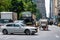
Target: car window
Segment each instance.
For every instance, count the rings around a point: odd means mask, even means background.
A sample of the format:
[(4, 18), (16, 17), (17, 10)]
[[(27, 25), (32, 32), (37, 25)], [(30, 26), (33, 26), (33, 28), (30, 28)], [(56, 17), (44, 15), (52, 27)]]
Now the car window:
[(20, 25), (16, 24), (15, 23), (14, 27), (20, 27)]
[(13, 27), (15, 25), (13, 24), (8, 24), (5, 26), (9, 27)]

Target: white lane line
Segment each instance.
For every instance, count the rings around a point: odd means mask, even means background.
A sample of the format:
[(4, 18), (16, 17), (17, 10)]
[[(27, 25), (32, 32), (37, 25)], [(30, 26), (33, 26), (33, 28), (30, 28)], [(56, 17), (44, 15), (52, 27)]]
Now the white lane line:
[(15, 37), (13, 36), (8, 36), (4, 35), (6, 36), (1, 36), (0, 39), (9, 39)]
[(4, 39), (9, 39), (14, 37), (12, 36), (11, 37), (7, 37)]
[(2, 34), (1, 32), (0, 35)]
[(56, 38), (60, 38), (58, 35), (55, 35)]

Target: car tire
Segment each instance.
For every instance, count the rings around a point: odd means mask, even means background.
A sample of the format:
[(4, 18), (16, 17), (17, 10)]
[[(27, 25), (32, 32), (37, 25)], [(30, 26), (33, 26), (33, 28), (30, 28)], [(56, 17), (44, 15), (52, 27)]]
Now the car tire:
[(12, 35), (15, 33), (10, 33)]
[(32, 35), (36, 34), (34, 33), (30, 34)]
[(4, 35), (8, 34), (8, 31), (7, 30), (3, 30), (2, 32)]
[(26, 35), (30, 35), (30, 33), (31, 35), (30, 30), (26, 30), (25, 33)]

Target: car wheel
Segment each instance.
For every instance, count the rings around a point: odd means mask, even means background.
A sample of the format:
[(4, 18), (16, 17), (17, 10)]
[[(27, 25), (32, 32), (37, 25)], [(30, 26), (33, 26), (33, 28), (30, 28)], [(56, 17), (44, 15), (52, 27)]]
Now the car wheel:
[(12, 35), (15, 33), (10, 33)]
[(44, 31), (46, 28), (43, 28)]
[(33, 36), (35, 33), (32, 33)]
[(30, 35), (30, 30), (26, 30), (25, 33), (26, 35)]
[(8, 31), (7, 30), (3, 30), (2, 33), (6, 35), (7, 33), (8, 35)]

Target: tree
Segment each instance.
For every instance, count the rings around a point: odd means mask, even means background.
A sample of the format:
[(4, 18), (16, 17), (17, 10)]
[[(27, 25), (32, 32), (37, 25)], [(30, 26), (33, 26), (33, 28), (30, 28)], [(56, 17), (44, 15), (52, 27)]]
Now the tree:
[(11, 4), (10, 5), (11, 0), (0, 0), (0, 11), (9, 11), (9, 8)]
[(18, 17), (19, 20), (19, 14), (24, 11), (31, 11), (32, 13), (36, 13), (36, 4), (33, 3), (32, 0), (0, 0), (0, 12), (2, 11), (6, 11), (10, 12), (8, 11), (12, 12), (16, 12)]
[(0, 6), (0, 12), (5, 11), (4, 6)]
[(23, 2), (24, 10), (27, 11), (31, 11), (32, 13), (36, 13), (36, 4), (33, 3), (32, 0), (24, 0)]
[(12, 0), (11, 2), (11, 6), (10, 11), (15, 12), (17, 12), (18, 20), (19, 18), (19, 13), (25, 9), (23, 9), (23, 5), (22, 1), (17, 2), (19, 1), (17, 0)]
[(36, 19), (39, 20), (41, 17), (42, 19), (42, 16), (39, 10), (37, 9), (36, 15)]

